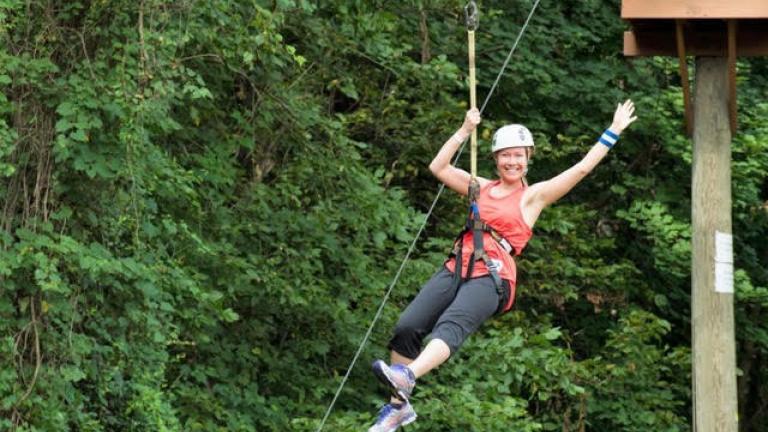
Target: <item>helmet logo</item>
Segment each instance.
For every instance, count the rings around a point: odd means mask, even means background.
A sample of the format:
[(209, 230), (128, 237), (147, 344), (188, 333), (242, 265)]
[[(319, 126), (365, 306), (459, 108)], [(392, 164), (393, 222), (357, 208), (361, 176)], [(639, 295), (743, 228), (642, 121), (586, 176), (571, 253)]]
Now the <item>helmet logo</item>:
[(525, 126), (518, 124), (512, 124), (501, 127), (497, 130), (493, 137), (492, 150), (494, 153), (505, 148), (518, 147), (533, 147), (534, 145), (533, 138), (529, 130)]

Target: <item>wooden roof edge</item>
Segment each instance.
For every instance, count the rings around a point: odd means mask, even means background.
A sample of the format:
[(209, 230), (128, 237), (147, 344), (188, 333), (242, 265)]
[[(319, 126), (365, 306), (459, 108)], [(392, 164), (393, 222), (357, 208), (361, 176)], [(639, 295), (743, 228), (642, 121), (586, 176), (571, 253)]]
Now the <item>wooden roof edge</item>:
[[(630, 30), (624, 33), (624, 55), (628, 57), (653, 56), (669, 56), (674, 57), (678, 55), (674, 29), (668, 32), (638, 33)], [(686, 37), (686, 51), (688, 55), (699, 56), (727, 56), (728, 50), (728, 41), (727, 34), (722, 34), (722, 38), (711, 35), (707, 37)], [(761, 32), (738, 32), (736, 39), (736, 55), (742, 57), (768, 56), (768, 30)]]
[(768, 1), (761, 0), (631, 0), (622, 0), (621, 11), (621, 18), (629, 20), (642, 19), (768, 19)]

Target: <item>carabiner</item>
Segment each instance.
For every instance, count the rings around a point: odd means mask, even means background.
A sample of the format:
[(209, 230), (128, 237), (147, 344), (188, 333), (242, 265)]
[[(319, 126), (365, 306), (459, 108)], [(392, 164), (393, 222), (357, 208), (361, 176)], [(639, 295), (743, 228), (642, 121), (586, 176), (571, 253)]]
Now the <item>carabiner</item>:
[(468, 188), (468, 200), (471, 204), (476, 203), (479, 197), (480, 189), (480, 185), (476, 177), (472, 177), (470, 181)]
[(475, 1), (473, 0), (468, 2), (464, 9), (466, 21), (467, 31), (475, 31), (478, 27), (479, 23), (479, 19), (477, 6)]

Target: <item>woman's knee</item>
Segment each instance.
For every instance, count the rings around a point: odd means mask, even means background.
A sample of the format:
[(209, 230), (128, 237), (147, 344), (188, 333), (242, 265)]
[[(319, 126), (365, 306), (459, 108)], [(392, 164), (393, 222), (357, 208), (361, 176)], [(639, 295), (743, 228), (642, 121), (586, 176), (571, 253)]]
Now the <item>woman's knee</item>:
[(407, 322), (400, 321), (395, 327), (394, 334), (388, 347), (401, 355), (409, 358), (414, 359), (418, 356), (421, 350), (422, 343), (427, 333), (427, 331)]
[(444, 321), (439, 323), (438, 323), (431, 335), (431, 339), (440, 339), (449, 347), (451, 355), (455, 354), (463, 344), (471, 331), (469, 331), (461, 325), (451, 321)]

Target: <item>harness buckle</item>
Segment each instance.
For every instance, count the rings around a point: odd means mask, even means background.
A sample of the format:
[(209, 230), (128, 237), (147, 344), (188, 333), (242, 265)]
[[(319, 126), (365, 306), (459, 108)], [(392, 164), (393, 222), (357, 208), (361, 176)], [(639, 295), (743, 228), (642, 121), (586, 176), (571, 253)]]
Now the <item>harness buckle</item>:
[(508, 254), (513, 255), (515, 251), (513, 246), (504, 238), (502, 237), (501, 239), (497, 239), (497, 241), (500, 245)]

